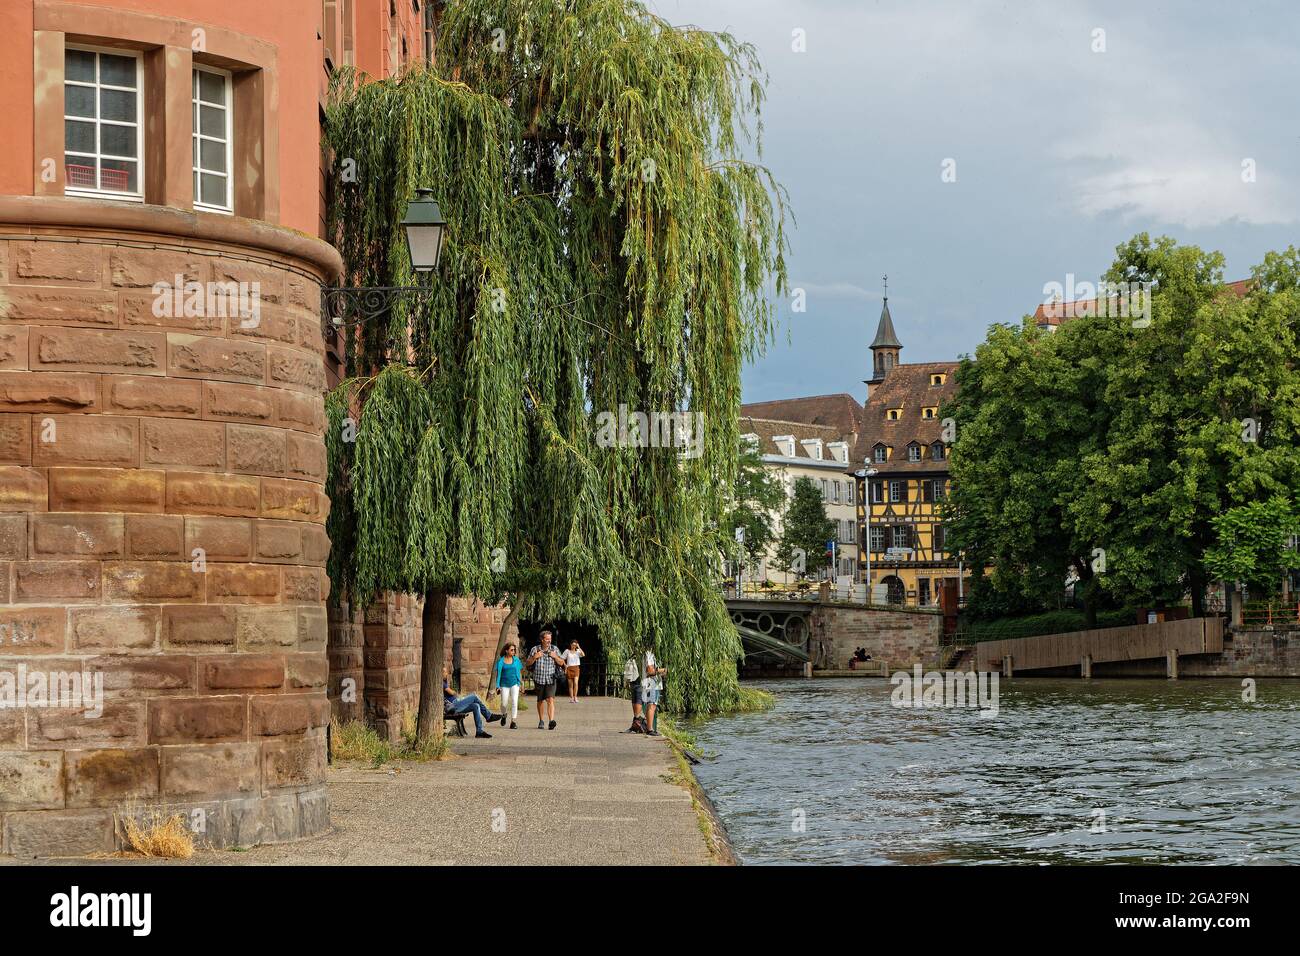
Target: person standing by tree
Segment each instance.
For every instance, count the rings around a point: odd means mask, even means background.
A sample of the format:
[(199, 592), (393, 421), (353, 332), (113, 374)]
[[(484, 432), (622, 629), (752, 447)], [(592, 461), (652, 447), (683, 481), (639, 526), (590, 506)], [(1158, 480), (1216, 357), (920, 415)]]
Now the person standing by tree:
[(581, 660), (586, 654), (575, 639), (563, 653), (565, 665), (565, 671), (571, 703), (577, 703), (577, 695), (580, 672)]
[(653, 651), (647, 650), (644, 657), (643, 675), (640, 682), (641, 686), (642, 702), (645, 712), (646, 733), (651, 736), (658, 736), (655, 726), (655, 714), (658, 706), (663, 677), (667, 669), (657, 662)]
[(495, 680), (501, 695), (501, 724), (505, 725), (509, 711), (510, 729), (518, 729), (516, 724), (519, 696), (522, 684), (522, 663), (516, 654), (516, 647), (514, 643), (507, 643), (495, 665)]
[(541, 643), (533, 648), (526, 664), (531, 669), (536, 694), (539, 720), (538, 729), (546, 727), (549, 719), (549, 729), (553, 730), (556, 726), (554, 700), (557, 684), (557, 675), (565, 663), (552, 644), (553, 632), (548, 628), (542, 630), (540, 636)]

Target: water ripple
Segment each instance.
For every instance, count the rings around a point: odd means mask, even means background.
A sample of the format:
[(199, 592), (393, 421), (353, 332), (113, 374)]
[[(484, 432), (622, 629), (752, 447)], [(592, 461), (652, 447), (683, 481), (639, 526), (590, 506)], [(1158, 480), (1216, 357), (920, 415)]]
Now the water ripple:
[(968, 710), (906, 709), (890, 706), (890, 683), (869, 678), (762, 683), (778, 700), (774, 711), (698, 721), (691, 728), (705, 751), (716, 755), (696, 768), (744, 863), (1182, 863), (1259, 864), (1300, 863), (1300, 681), (1260, 682), (1255, 703), (1243, 703), (1235, 681), (1003, 681), (996, 718)]

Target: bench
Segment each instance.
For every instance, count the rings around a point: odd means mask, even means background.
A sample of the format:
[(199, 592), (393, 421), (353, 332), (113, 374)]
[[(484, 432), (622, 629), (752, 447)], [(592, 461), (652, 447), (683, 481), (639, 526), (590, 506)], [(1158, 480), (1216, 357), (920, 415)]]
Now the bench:
[(465, 721), (469, 714), (467, 713), (454, 713), (450, 709), (444, 708), (444, 724), (454, 724), (456, 735), (462, 737), (468, 736), (465, 725)]

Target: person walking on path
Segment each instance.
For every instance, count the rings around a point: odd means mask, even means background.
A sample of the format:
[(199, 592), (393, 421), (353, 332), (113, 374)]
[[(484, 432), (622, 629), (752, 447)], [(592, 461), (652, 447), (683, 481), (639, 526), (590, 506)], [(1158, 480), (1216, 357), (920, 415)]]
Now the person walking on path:
[(570, 701), (574, 704), (578, 702), (577, 696), (578, 691), (581, 660), (585, 655), (578, 642), (574, 640), (563, 654)]
[(444, 697), (445, 709), (450, 713), (455, 714), (472, 713), (476, 728), (476, 737), (490, 739), (492, 735), (486, 732), (484, 728), (484, 721), (491, 722), (496, 720), (497, 716), (493, 714), (476, 694), (471, 694), (461, 697), (457, 697), (450, 688), (450, 670), (444, 666)]
[(501, 692), (501, 725), (506, 725), (508, 711), (510, 729), (518, 729), (516, 724), (519, 696), (522, 685), (522, 661), (517, 657), (515, 644), (509, 643), (504, 647), (495, 667), (495, 682)]
[(533, 648), (526, 663), (531, 670), (535, 688), (539, 720), (538, 729), (546, 727), (549, 718), (549, 729), (554, 730), (556, 726), (554, 697), (556, 693), (558, 669), (564, 667), (564, 661), (552, 644), (553, 632), (549, 629), (542, 629), (540, 636), (541, 643)]

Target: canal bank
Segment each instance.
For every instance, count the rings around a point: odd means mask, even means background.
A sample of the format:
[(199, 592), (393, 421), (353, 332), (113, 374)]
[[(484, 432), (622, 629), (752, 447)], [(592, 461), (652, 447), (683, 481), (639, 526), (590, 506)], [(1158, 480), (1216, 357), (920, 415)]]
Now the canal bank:
[(695, 782), (666, 739), (625, 734), (631, 716), (627, 700), (583, 697), (578, 704), (557, 700), (557, 729), (539, 731), (531, 698), (523, 699), (517, 730), (491, 726), (492, 739), (451, 738), (452, 758), (428, 762), (395, 761), (377, 768), (354, 762), (341, 762), (327, 769), (332, 827), (320, 837), (300, 842), (196, 853), (189, 861), (166, 861), (166, 865), (189, 864), (228, 865), (483, 865), (495, 866), (582, 865), (705, 865), (727, 861), (711, 844), (696, 808)]
[(686, 726), (707, 757), (694, 771), (716, 807), (741, 863), (976, 864), (1176, 863), (1185, 864), (1300, 864), (1300, 810), (1293, 798), (1300, 771), (1300, 680), (1262, 680), (1246, 695), (1240, 680), (1021, 680), (1001, 681), (997, 716), (981, 715), (977, 709), (893, 707), (889, 680), (839, 679), (760, 682), (777, 700), (772, 711), (691, 721)]

